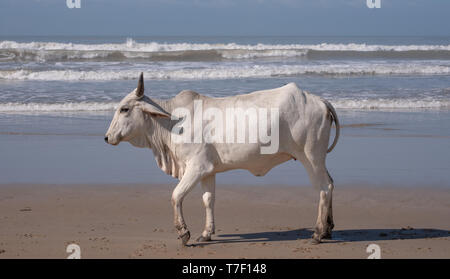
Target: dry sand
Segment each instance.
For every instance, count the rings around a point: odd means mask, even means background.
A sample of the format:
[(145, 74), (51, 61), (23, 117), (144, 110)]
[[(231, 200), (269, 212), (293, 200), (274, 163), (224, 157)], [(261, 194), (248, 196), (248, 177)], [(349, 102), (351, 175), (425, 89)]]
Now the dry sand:
[[(81, 246), (81, 258), (367, 258), (366, 247), (373, 242), (381, 247), (381, 258), (450, 258), (450, 193), (449, 189), (430, 188), (416, 188), (355, 186), (337, 187), (334, 196), (334, 212), (336, 225), (332, 240), (316, 246), (310, 243), (311, 229), (316, 220), (317, 194), (311, 187), (260, 186), (239, 186), (218, 185), (216, 205), (216, 234), (211, 242), (181, 248), (172, 224), (172, 210), (169, 197), (174, 186), (164, 185), (0, 185), (0, 258), (67, 258), (66, 245), (75, 243)], [(191, 244), (196, 244), (195, 240), (204, 227), (204, 211), (201, 201), (201, 190), (198, 186), (184, 201), (184, 214), (191, 233)]]

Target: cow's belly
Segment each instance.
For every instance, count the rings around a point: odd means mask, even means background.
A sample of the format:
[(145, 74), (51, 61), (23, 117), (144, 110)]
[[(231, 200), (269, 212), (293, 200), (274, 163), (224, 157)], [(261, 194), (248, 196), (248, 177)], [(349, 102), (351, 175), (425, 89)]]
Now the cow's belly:
[(279, 154), (267, 155), (263, 156), (255, 162), (251, 162), (254, 164), (249, 164), (249, 165), (246, 169), (256, 176), (262, 176), (266, 174), (268, 172), (274, 167), (291, 159), (294, 159), (290, 155), (283, 153), (284, 154)]
[(269, 172), (272, 168), (293, 158), (291, 155), (284, 153), (279, 153), (275, 154), (247, 154), (247, 156), (238, 157), (233, 158), (233, 160), (225, 160), (217, 167), (216, 172), (222, 172), (235, 169), (243, 169), (247, 170), (256, 176), (262, 176)]

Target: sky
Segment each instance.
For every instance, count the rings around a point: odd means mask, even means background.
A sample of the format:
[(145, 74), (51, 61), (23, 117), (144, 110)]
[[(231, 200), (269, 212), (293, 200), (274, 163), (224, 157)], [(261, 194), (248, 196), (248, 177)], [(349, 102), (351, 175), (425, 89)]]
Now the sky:
[(365, 0), (81, 0), (81, 8), (68, 9), (65, 0), (0, 0), (0, 36), (29, 35), (43, 36), (50, 35), (98, 35), (109, 36), (113, 35), (128, 36), (450, 36), (450, 0), (381, 0), (381, 8), (368, 9)]

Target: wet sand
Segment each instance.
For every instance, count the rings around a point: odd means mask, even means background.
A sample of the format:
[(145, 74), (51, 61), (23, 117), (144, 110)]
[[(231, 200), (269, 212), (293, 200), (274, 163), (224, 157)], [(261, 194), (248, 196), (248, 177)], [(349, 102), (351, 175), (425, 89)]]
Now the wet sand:
[(217, 185), (216, 216), (216, 232), (211, 243), (195, 243), (203, 228), (205, 215), (201, 199), (201, 186), (189, 194), (184, 203), (184, 214), (191, 233), (190, 247), (181, 247), (172, 223), (172, 210), (169, 199), (174, 185), (140, 185), (136, 184), (108, 185), (59, 185), (5, 184), (0, 186), (0, 258), (65, 258), (69, 255), (66, 251), (67, 244), (76, 243), (81, 247), (81, 258), (368, 258), (367, 246), (373, 243), (381, 246), (381, 258), (450, 258), (450, 191), (444, 188), (369, 186), (337, 186), (334, 195), (334, 212), (336, 226), (331, 240), (319, 245), (310, 244), (310, 238), (317, 215), (317, 193), (310, 187)]

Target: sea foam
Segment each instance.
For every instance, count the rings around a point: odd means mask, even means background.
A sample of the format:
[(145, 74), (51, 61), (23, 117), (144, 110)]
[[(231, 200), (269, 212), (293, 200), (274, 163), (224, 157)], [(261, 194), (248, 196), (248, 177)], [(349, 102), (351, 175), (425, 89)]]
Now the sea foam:
[[(403, 98), (405, 99), (380, 99), (331, 99), (330, 101), (336, 109), (342, 109), (380, 110), (405, 109), (450, 109), (450, 100), (446, 99), (437, 100), (433, 99)], [(95, 102), (86, 102), (46, 103), (11, 103), (0, 103), (0, 113), (16, 113), (61, 112), (77, 112), (84, 111), (89, 112), (112, 111), (117, 109), (118, 103), (108, 102), (109, 103)]]
[(147, 79), (201, 80), (224, 79), (259, 78), (270, 77), (284, 77), (304, 75), (319, 75), (342, 76), (369, 75), (446, 75), (450, 74), (450, 64), (429, 64), (409, 62), (402, 63), (367, 63), (353, 64), (343, 63), (316, 65), (220, 65), (206, 67), (192, 68), (172, 68), (163, 69), (155, 67), (154, 69), (102, 70), (89, 71), (77, 70), (42, 70), (44, 71), (23, 69), (13, 70), (0, 70), (0, 80), (18, 80), (81, 81), (120, 80), (135, 79), (138, 71), (143, 71)]
[(439, 59), (450, 59), (450, 45), (384, 45), (358, 44), (354, 43), (344, 44), (323, 43), (319, 44), (255, 44), (219, 43), (215, 44), (201, 43), (163, 43), (153, 42), (139, 43), (129, 38), (125, 43), (91, 44), (82, 44), (51, 42), (31, 42), (25, 43), (13, 41), (0, 41), (0, 61), (17, 60), (56, 61), (89, 60), (93, 59), (111, 61), (133, 59), (158, 60), (173, 60), (177, 61), (192, 60), (245, 59), (276, 57), (305, 57), (313, 59), (351, 57), (396, 58)]

